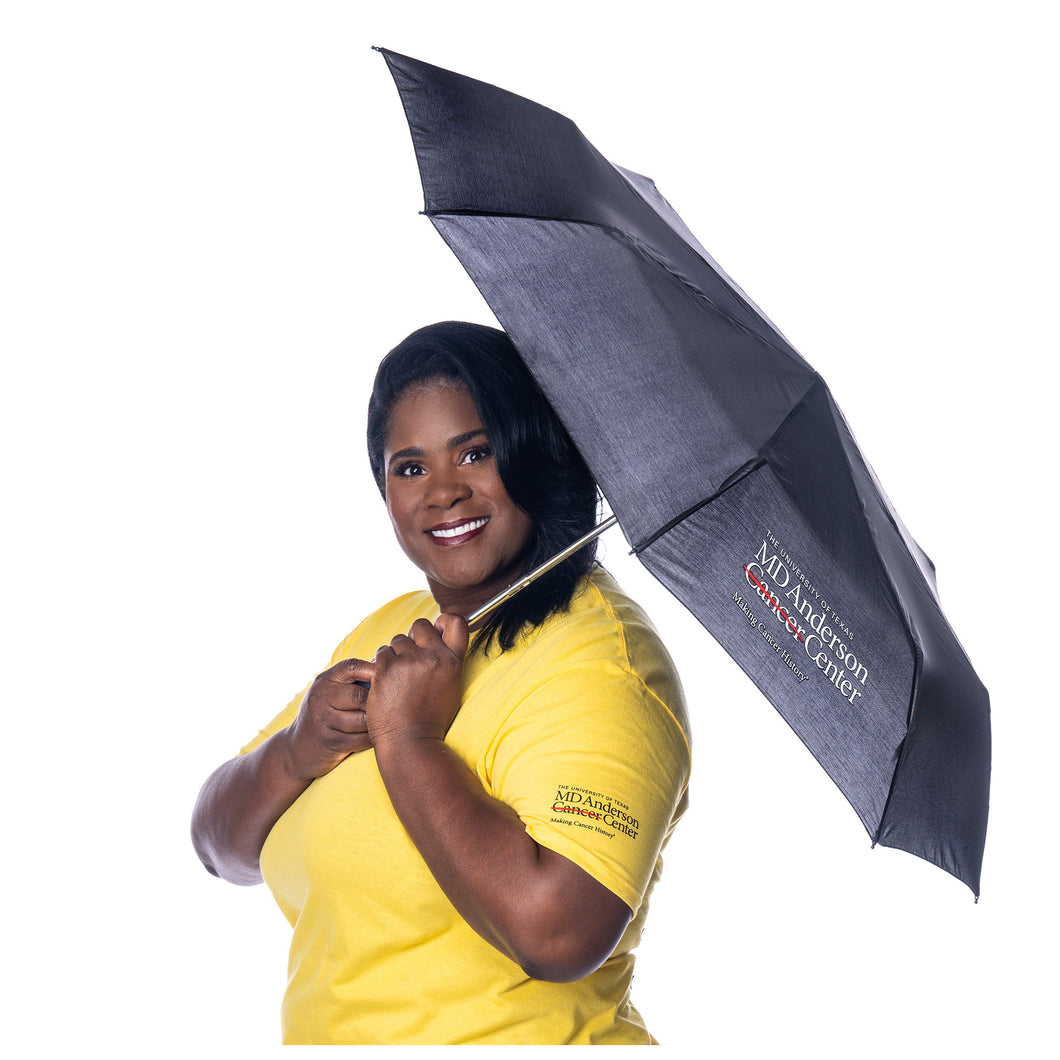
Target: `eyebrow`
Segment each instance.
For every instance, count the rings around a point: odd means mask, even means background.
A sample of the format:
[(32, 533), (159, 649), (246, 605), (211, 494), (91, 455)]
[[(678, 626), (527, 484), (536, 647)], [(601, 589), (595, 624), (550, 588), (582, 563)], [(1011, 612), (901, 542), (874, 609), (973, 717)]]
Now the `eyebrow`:
[[(456, 436), (447, 441), (447, 450), (451, 452), (471, 440), (479, 436), (486, 436), (485, 428), (477, 428)], [(407, 447), (392, 454), (388, 463), (388, 469), (393, 466), (394, 462), (400, 459), (413, 458), (421, 458), (426, 455), (425, 450), (419, 447)]]

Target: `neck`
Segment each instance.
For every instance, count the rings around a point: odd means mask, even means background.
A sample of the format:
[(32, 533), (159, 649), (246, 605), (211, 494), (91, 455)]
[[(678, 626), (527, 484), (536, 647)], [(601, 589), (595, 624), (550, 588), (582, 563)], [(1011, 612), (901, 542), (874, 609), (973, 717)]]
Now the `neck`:
[(429, 585), (431, 593), (443, 614), (455, 614), (466, 618), (511, 584), (511, 580), (487, 589), (480, 587), (464, 591), (443, 586)]
[(438, 583), (428, 577), (428, 585), (431, 593), (443, 614), (456, 614), (466, 618), (515, 583), (525, 572), (525, 562), (517, 562), (486, 582), (471, 587), (453, 587)]

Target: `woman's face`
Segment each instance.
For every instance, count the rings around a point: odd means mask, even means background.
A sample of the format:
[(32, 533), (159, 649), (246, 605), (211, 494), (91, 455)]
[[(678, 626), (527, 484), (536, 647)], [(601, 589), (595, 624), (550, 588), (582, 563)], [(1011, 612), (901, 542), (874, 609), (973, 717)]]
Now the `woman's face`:
[(411, 561), (425, 573), (432, 593), (444, 612), (467, 615), (516, 580), (522, 568), (533, 525), (530, 516), (511, 500), (502, 482), (481, 418), (468, 390), (460, 382), (434, 381), (408, 389), (396, 402), (390, 416), (384, 455), (386, 504), (399, 543)]

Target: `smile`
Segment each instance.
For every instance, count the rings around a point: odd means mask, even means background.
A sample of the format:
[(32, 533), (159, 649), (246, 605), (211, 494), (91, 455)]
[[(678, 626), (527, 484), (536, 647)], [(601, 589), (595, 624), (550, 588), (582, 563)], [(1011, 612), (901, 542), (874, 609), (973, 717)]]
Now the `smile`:
[(464, 523), (431, 529), (428, 532), (431, 537), (437, 539), (452, 539), (476, 532), (486, 525), (488, 518), (471, 519)]

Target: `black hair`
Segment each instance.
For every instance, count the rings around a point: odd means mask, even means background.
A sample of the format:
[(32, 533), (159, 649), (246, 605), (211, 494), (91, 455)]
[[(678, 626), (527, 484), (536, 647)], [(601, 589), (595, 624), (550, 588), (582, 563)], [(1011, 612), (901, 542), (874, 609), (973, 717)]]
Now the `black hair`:
[[(468, 389), (486, 430), (502, 482), (512, 500), (532, 518), (533, 527), (524, 569), (528, 572), (592, 529), (597, 519), (598, 495), (595, 480), (568, 434), (506, 334), (498, 329), (464, 322), (450, 321), (429, 325), (412, 333), (384, 357), (377, 371), (368, 411), (368, 455), (377, 484), (385, 499), (384, 450), (392, 407), (407, 389), (437, 379), (460, 383)], [(552, 614), (567, 609), (578, 582), (595, 565), (596, 543), (590, 543), (494, 610), (480, 630), (476, 643), (488, 649), (495, 636), (503, 650), (510, 649), (525, 626), (536, 627)]]

